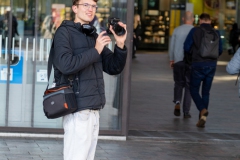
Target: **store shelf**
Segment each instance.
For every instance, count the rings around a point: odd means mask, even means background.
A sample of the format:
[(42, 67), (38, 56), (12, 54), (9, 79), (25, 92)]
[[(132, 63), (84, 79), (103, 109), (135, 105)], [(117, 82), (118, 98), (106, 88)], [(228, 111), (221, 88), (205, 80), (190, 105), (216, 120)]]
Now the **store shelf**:
[(169, 29), (169, 25), (170, 21), (169, 16), (169, 11), (164, 11), (150, 10), (146, 10), (144, 20), (143, 26), (143, 30), (142, 41), (140, 46), (139, 49), (148, 49), (149, 46), (151, 46), (151, 49), (168, 49), (168, 45)]

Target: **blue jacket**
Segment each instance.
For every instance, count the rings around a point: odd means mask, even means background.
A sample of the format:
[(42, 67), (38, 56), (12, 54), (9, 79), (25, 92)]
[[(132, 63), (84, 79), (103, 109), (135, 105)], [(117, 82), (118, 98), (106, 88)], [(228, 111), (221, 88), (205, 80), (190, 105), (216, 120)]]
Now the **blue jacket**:
[[(216, 66), (217, 59), (208, 59), (204, 58), (199, 55), (199, 51), (201, 43), (202, 37), (202, 29), (200, 28), (201, 27), (206, 28), (204, 29), (208, 30), (212, 29), (212, 26), (209, 24), (204, 24), (204, 23), (200, 25), (200, 27), (199, 27), (195, 27), (191, 29), (184, 43), (184, 52), (188, 54), (192, 54), (192, 65), (200, 64), (201, 65), (206, 65), (206, 64), (210, 66)], [(222, 47), (222, 42), (221, 38), (219, 38), (219, 56), (221, 55), (223, 50)], [(220, 37), (220, 34), (218, 30), (217, 32), (219, 36)]]

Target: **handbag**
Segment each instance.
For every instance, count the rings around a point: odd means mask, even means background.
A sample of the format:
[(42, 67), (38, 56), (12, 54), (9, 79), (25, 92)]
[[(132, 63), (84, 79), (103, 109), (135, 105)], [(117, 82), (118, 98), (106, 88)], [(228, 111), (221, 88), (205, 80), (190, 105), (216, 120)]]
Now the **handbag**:
[(52, 88), (48, 89), (49, 83), (49, 78), (51, 73), (53, 62), (54, 47), (53, 46), (54, 42), (52, 42), (52, 46), (50, 52), (48, 63), (48, 84), (43, 96), (43, 110), (45, 114), (45, 115), (48, 119), (52, 119), (61, 117), (71, 113), (77, 110), (77, 103), (75, 95), (72, 88), (73, 83), (73, 79), (71, 74), (68, 79), (70, 83), (66, 86), (59, 86)]

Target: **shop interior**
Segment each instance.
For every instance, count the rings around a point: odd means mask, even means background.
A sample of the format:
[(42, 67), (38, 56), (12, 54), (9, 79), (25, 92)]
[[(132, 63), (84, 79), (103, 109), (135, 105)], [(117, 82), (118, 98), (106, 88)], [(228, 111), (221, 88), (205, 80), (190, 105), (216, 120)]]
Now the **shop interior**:
[(210, 14), (212, 21), (212, 26), (220, 31), (222, 40), (224, 45), (224, 49), (227, 49), (229, 46), (228, 42), (229, 40), (229, 33), (233, 25), (236, 21), (236, 0), (167, 0), (135, 0), (135, 14), (139, 14), (140, 16), (142, 27), (141, 41), (139, 47), (140, 50), (168, 50), (169, 42), (174, 29), (178, 26), (182, 24), (181, 20), (185, 10), (192, 10), (195, 20), (193, 26), (199, 26), (199, 15), (204, 12)]

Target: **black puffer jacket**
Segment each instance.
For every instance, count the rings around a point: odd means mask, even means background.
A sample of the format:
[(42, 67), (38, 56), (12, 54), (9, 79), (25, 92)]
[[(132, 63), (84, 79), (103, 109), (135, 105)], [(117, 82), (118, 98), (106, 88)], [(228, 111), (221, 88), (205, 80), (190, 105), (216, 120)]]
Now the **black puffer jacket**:
[(103, 71), (111, 75), (119, 74), (124, 68), (126, 60), (127, 54), (127, 50), (125, 46), (124, 49), (120, 49), (119, 47), (115, 46), (114, 53), (106, 47), (105, 47), (100, 55), (95, 48), (97, 34), (91, 35), (87, 35), (82, 32), (80, 23), (75, 23), (72, 21), (64, 21), (61, 25), (56, 32), (54, 39), (54, 56), (53, 60), (54, 70), (54, 77), (56, 86), (60, 86), (64, 85), (69, 84), (68, 77), (73, 74), (74, 76), (73, 88), (76, 95), (78, 106), (78, 110), (76, 111), (87, 109), (100, 109), (104, 107), (105, 103), (105, 96), (103, 75)]

